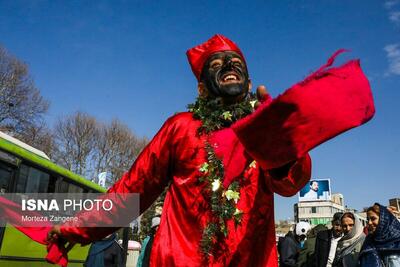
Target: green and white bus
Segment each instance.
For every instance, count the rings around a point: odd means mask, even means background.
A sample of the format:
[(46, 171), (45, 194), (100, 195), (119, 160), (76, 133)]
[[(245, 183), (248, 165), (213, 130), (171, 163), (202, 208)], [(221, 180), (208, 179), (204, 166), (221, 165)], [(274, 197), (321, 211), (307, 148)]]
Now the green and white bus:
[[(46, 154), (12, 137), (0, 132), (0, 195), (3, 193), (68, 193), (105, 192), (106, 189), (52, 162)], [(0, 267), (53, 266), (45, 261), (46, 251), (45, 246), (37, 243), (8, 224), (7, 227), (0, 228)], [(89, 246), (84, 247), (76, 246), (68, 253), (69, 261), (69, 266), (82, 266), (86, 258)]]

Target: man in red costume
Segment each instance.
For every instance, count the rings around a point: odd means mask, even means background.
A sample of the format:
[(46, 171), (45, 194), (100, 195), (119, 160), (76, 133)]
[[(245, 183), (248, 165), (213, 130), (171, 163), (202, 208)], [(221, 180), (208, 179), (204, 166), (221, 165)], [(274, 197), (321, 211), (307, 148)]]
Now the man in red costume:
[[(293, 196), (309, 181), (311, 173), (311, 162), (307, 153), (300, 157), (290, 155), (291, 160), (281, 160), (278, 166), (269, 167), (268, 164), (258, 164), (265, 159), (251, 156), (255, 146), (250, 147), (239, 141), (230, 125), (253, 112), (253, 105), (256, 101), (250, 93), (251, 85), (244, 56), (240, 50), (232, 41), (221, 35), (215, 35), (206, 42), (187, 51), (189, 62), (198, 81), (199, 96), (188, 112), (179, 113), (169, 118), (134, 163), (131, 168), (109, 191), (121, 193), (140, 193), (140, 211), (145, 211), (169, 183), (164, 205), (160, 226), (155, 236), (150, 258), (150, 266), (277, 266), (277, 253), (275, 243), (274, 210), (274, 192), (284, 196)], [(48, 236), (58, 236), (70, 241), (85, 244), (103, 237), (116, 230), (112, 228), (69, 227), (65, 226), (55, 226)], [(272, 101), (261, 87), (258, 92), (260, 102)], [(274, 150), (265, 152), (273, 158)]]

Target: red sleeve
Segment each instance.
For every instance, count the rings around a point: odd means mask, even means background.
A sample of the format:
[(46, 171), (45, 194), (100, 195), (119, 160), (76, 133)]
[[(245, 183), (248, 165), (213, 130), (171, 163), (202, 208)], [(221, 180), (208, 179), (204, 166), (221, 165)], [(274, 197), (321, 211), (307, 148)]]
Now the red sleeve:
[[(129, 171), (108, 190), (108, 193), (140, 193), (140, 213), (146, 210), (160, 194), (168, 183), (171, 178), (172, 168), (172, 157), (174, 149), (174, 134), (176, 126), (176, 116), (166, 121), (163, 126), (156, 135), (142, 152), (132, 166)], [(74, 227), (66, 223), (61, 226), (61, 230), (62, 236), (68, 240), (72, 240), (81, 243), (86, 244), (92, 241), (101, 239), (119, 228), (113, 227)], [(103, 211), (101, 214), (95, 214), (88, 212), (79, 218), (87, 217), (100, 216), (102, 223), (106, 222), (112, 225), (114, 218), (120, 216)], [(115, 208), (115, 213), (121, 213), (129, 212), (129, 208), (123, 203), (118, 203)], [(135, 214), (132, 212), (131, 222), (134, 218)]]
[[(213, 133), (209, 140), (213, 144), (219, 144), (213, 147), (217, 156), (223, 160), (224, 167), (224, 179), (223, 183), (225, 188), (227, 188), (235, 178), (239, 176), (252, 160), (256, 160), (265, 176), (267, 184), (272, 191), (284, 196), (291, 196), (298, 192), (309, 180), (311, 175), (311, 160), (307, 152), (304, 156), (296, 159), (295, 155), (291, 157), (291, 161), (282, 163), (279, 167), (273, 168), (260, 164), (264, 160), (263, 156), (253, 152), (253, 147), (248, 147), (246, 143), (242, 144), (235, 132), (230, 127)], [(273, 158), (275, 154), (275, 151), (266, 149), (269, 157)]]
[(364, 124), (373, 117), (375, 110), (371, 89), (368, 81), (361, 69), (358, 61), (351, 61), (339, 67), (327, 69), (333, 62), (340, 51), (332, 56), (324, 66), (301, 82), (298, 83), (270, 102), (265, 102), (252, 114), (236, 122), (232, 127), (238, 138), (253, 158), (265, 169), (277, 168), (289, 162), (302, 157), (312, 149), (346, 131)]
[(174, 116), (167, 121), (145, 149), (141, 153), (128, 172), (107, 191), (111, 193), (115, 192), (120, 193), (140, 193), (140, 208), (141, 212), (145, 211), (161, 193), (171, 178), (173, 165), (172, 162), (172, 156), (175, 149), (175, 140), (174, 136), (176, 125)]
[(280, 195), (288, 197), (292, 196), (298, 192), (302, 188), (306, 185), (309, 180), (311, 176), (311, 160), (310, 155), (306, 154), (307, 155), (299, 159), (291, 166), (283, 177), (278, 177), (270, 171), (265, 171), (267, 178), (267, 182), (272, 190), (274, 192)]

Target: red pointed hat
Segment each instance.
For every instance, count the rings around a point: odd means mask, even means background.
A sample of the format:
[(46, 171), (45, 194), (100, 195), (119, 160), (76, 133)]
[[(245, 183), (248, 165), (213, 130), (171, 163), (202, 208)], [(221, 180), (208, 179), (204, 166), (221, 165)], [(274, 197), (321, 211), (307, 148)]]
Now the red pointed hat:
[(188, 50), (186, 53), (193, 72), (199, 82), (200, 78), (201, 72), (205, 63), (209, 57), (213, 54), (217, 52), (226, 51), (233, 51), (237, 53), (241, 56), (244, 61), (245, 59), (241, 51), (237, 45), (226, 37), (220, 34), (216, 34), (205, 42)]

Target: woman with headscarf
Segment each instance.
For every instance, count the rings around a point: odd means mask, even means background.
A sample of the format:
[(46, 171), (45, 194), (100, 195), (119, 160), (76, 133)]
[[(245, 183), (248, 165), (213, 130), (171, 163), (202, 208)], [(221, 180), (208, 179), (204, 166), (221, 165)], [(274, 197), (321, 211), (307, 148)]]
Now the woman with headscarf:
[(373, 206), (367, 209), (368, 225), (368, 235), (362, 248), (360, 255), (360, 265), (363, 267), (400, 267), (400, 223), (396, 218), (385, 206), (375, 203)]
[(354, 267), (359, 266), (358, 262), (359, 254), (361, 250), (363, 243), (365, 239), (365, 236), (361, 222), (357, 216), (350, 212), (347, 212), (342, 215), (341, 219), (341, 223), (344, 235), (339, 241), (337, 247), (335, 258), (332, 267)]

